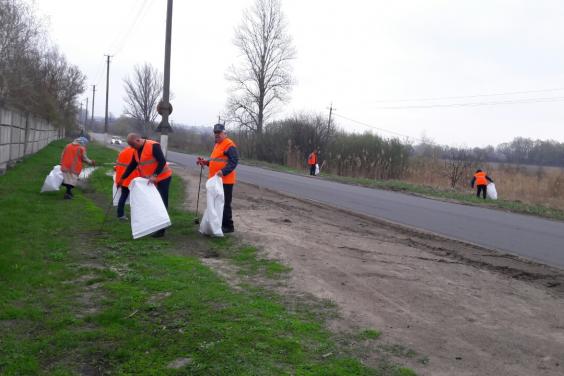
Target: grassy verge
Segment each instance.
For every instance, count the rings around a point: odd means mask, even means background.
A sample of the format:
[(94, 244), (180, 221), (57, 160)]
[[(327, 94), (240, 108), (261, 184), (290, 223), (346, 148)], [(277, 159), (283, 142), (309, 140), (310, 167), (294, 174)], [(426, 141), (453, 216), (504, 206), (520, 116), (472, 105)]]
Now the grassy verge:
[[(61, 152), (64, 142), (55, 142), (0, 178), (0, 286), (0, 374), (10, 375), (31, 374), (155, 374), (224, 375), (404, 375), (407, 369), (386, 365), (377, 370), (367, 368), (353, 357), (339, 350), (330, 333), (309, 309), (289, 311), (278, 296), (253, 287), (234, 289), (199, 260), (198, 251), (215, 248), (232, 253), (232, 260), (250, 274), (261, 273), (274, 278), (287, 271), (283, 266), (257, 257), (253, 247), (232, 250), (233, 244), (225, 240), (206, 240), (197, 235), (192, 215), (181, 210), (183, 188), (180, 179), (173, 179), (170, 210), (173, 226), (164, 239), (145, 238), (132, 242), (129, 224), (116, 221), (113, 211), (102, 232), (100, 228), (110, 196), (111, 180), (103, 167), (94, 173), (87, 189), (78, 189), (73, 201), (62, 200), (62, 192), (39, 194), (42, 182)], [(114, 161), (116, 152), (94, 144), (89, 147), (89, 156), (101, 163)]]
[[(562, 210), (541, 205), (500, 199), (495, 201), (477, 198), (474, 194), (449, 190), (445, 190), (429, 186), (414, 184), (398, 180), (383, 180), (347, 177), (328, 174), (322, 172), (319, 177), (329, 180), (342, 183), (367, 187), (401, 192), (418, 195), (429, 198), (447, 200), (465, 204), (481, 206), (505, 210), (516, 213), (532, 215), (551, 219), (564, 220), (564, 211)], [(253, 166), (266, 168), (277, 171), (305, 175), (307, 171), (261, 161), (251, 160), (243, 160), (242, 163)]]

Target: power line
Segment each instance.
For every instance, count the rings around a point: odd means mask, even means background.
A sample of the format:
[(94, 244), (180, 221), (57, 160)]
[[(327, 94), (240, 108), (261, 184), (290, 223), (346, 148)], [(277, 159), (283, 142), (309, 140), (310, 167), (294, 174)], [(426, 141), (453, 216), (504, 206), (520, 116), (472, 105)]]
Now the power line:
[(335, 112), (333, 112), (333, 116), (364, 126), (370, 128), (395, 135), (396, 136), (403, 137), (409, 139), (419, 140), (420, 139), (410, 136), (397, 132), (383, 128), (379, 127), (360, 121), (341, 115)]
[(119, 38), (115, 40), (111, 47), (115, 47), (113, 50), (113, 54), (114, 56), (120, 53), (123, 49), (128, 38), (140, 19), (144, 18), (147, 9), (149, 9), (148, 5), (152, 3), (152, 0), (143, 0), (134, 18), (129, 27), (123, 35)]
[(522, 91), (518, 91), (495, 93), (469, 95), (452, 96), (438, 97), (415, 98), (409, 99), (384, 99), (372, 101), (375, 103), (382, 103), (405, 102), (411, 102), (434, 101), (438, 100), (461, 99), (474, 98), (499, 96), (518, 95), (547, 92), (564, 91), (564, 88), (553, 88), (551, 89), (543, 89)]
[(412, 109), (446, 108), (453, 107), (471, 107), (488, 106), (507, 105), (522, 104), (545, 103), (557, 102), (564, 101), (564, 97), (546, 97), (542, 98), (528, 98), (520, 99), (506, 100), (483, 102), (474, 102), (454, 103), (442, 104), (420, 105), (409, 105), (387, 106), (379, 106), (371, 107), (371, 109), (397, 110)]

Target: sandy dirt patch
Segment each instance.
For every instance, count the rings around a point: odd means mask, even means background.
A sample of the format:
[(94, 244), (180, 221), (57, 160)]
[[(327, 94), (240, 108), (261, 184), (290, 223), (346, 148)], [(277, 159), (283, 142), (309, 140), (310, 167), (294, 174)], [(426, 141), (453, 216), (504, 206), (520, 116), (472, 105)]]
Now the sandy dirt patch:
[[(493, 252), (459, 242), (443, 239), (290, 197), (245, 184), (235, 186), (233, 204), (236, 238), (242, 242), (258, 246), (267, 257), (279, 260), (292, 268), (288, 282), (291, 289), (334, 301), (343, 315), (330, 324), (335, 331), (357, 328), (373, 328), (381, 330), (380, 346), (397, 352), (401, 362), (413, 368), (421, 375), (564, 375), (564, 272), (511, 256)], [(180, 175), (188, 179), (188, 207), (195, 209), (198, 176), (180, 170)], [(380, 351), (363, 354), (367, 364), (378, 361)], [(200, 209), (205, 208), (205, 192), (200, 197)]]

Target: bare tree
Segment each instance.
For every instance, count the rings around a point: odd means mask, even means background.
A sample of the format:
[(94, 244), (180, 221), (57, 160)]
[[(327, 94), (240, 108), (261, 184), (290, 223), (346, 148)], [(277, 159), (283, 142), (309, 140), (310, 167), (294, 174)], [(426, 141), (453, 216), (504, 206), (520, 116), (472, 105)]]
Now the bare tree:
[(470, 170), (475, 164), (474, 158), (469, 150), (460, 148), (461, 149), (451, 148), (449, 151), (449, 155), (444, 164), (444, 172), (449, 181), (451, 188), (455, 188), (459, 183), (461, 179), (468, 178)]
[(244, 13), (242, 22), (235, 32), (234, 43), (241, 53), (241, 63), (237, 66), (231, 66), (226, 77), (233, 84), (227, 106), (233, 122), (258, 134), (262, 134), (264, 124), (271, 114), (276, 103), (287, 101), (293, 82), (290, 61), (295, 58), (295, 52), (281, 8), (280, 0), (256, 0), (255, 5)]
[(163, 86), (163, 78), (156, 68), (146, 62), (143, 66), (135, 66), (133, 78), (125, 78), (124, 82), (126, 94), (124, 98), (126, 105), (125, 110), (125, 114), (139, 121), (145, 131), (152, 129), (155, 120), (158, 114), (156, 108), (159, 100), (162, 96)]

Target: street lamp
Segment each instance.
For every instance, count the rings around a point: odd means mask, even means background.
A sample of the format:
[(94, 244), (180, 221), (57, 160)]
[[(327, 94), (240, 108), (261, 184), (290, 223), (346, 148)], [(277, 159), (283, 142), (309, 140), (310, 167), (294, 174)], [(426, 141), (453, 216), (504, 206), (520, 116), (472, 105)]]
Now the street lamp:
[(157, 109), (158, 113), (162, 116), (162, 119), (156, 130), (156, 131), (161, 133), (160, 143), (162, 150), (166, 157), (168, 146), (168, 134), (172, 132), (172, 128), (169, 123), (168, 118), (172, 111), (172, 106), (169, 101), (170, 85), (170, 68), (171, 46), (172, 17), (173, 5), (173, 0), (167, 0), (167, 10), (166, 27), (165, 48), (164, 76), (163, 89), (163, 96), (162, 101), (158, 104)]

